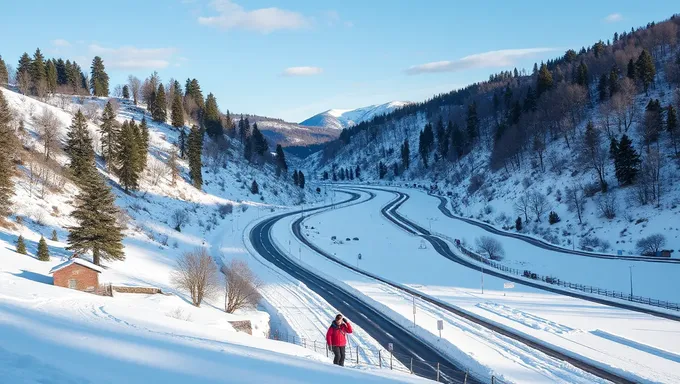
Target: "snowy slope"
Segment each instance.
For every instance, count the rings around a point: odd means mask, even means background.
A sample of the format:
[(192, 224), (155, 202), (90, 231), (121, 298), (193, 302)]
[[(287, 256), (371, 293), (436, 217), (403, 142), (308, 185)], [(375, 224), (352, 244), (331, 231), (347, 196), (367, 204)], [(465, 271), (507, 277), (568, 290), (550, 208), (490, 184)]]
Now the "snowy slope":
[(272, 152), (277, 144), (281, 144), (283, 148), (290, 147), (303, 147), (322, 144), (337, 138), (340, 132), (330, 130), (317, 126), (308, 126), (260, 116), (249, 115), (248, 117), (250, 124), (257, 123), (259, 129), (267, 139), (270, 144), (270, 148)]
[(341, 130), (371, 119), (376, 116), (388, 113), (409, 104), (409, 102), (397, 101), (353, 109), (331, 109), (311, 117), (300, 123), (300, 125), (307, 126), (314, 126), (337, 130)]

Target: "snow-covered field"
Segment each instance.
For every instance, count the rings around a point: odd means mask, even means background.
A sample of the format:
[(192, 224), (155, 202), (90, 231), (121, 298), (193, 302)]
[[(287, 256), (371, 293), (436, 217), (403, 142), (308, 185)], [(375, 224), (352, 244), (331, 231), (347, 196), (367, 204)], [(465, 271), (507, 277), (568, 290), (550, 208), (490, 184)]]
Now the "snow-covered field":
[[(417, 237), (408, 235), (380, 215), (379, 209), (394, 198), (394, 194), (378, 192), (375, 199), (367, 203), (343, 209), (332, 210), (306, 219), (304, 233), (317, 245), (347, 262), (355, 264), (360, 253), (359, 267), (393, 281), (408, 285), (454, 305), (586, 360), (598, 362), (601, 366), (640, 382), (680, 382), (680, 324), (672, 321), (540, 291), (518, 285), (512, 289), (504, 289), (502, 279), (484, 275), (484, 294), (480, 293), (482, 274), (443, 258)], [(436, 319), (445, 320), (442, 344), (444, 350), (476, 366), (481, 374), (493, 372), (512, 382), (591, 382), (595, 379), (583, 375), (581, 371), (574, 372), (543, 355), (530, 351), (451, 316), (427, 304), (416, 301), (416, 322), (420, 332), (429, 334), (434, 340), (438, 338)], [(400, 316), (405, 324), (413, 321), (412, 298), (369, 279), (360, 277), (329, 261), (323, 260), (302, 248), (302, 261), (346, 283)], [(413, 197), (408, 211), (406, 203), (401, 210), (425, 227), (429, 225), (427, 218), (430, 212), (436, 212), (436, 200), (424, 202)], [(444, 230), (449, 223), (442, 220), (432, 220), (432, 230)], [(280, 239), (290, 231), (282, 223), (277, 229)]]
[[(336, 310), (304, 286), (290, 279), (279, 271), (252, 258), (243, 241), (244, 230), (252, 221), (305, 200), (311, 203), (318, 198), (311, 190), (303, 191), (273, 176), (273, 172), (252, 167), (240, 158), (240, 148), (230, 148), (223, 166), (204, 159), (204, 189), (196, 190), (185, 179), (188, 165), (181, 161), (182, 175), (176, 186), (170, 185), (170, 174), (166, 172), (156, 179), (150, 171), (143, 176), (139, 191), (127, 196), (117, 186), (117, 178), (98, 166), (112, 186), (128, 229), (125, 233), (125, 261), (105, 262), (106, 268), (98, 281), (108, 284), (158, 287), (170, 295), (115, 294), (113, 298), (93, 295), (53, 286), (49, 270), (71, 255), (66, 249), (67, 226), (75, 224), (69, 215), (77, 188), (65, 178), (62, 186), (43, 189), (28, 176), (40, 164), (27, 157), (19, 168), (10, 227), (0, 230), (0, 382), (22, 383), (177, 382), (288, 382), (292, 383), (345, 382), (422, 382), (417, 378), (388, 371), (341, 369), (332, 366), (322, 349), (317, 353), (294, 345), (265, 339), (270, 333), (270, 312), (275, 330), (288, 332), (291, 336), (321, 339)], [(174, 288), (170, 277), (178, 256), (183, 252), (205, 246), (218, 262), (239, 258), (247, 260), (264, 284), (262, 308), (227, 314), (223, 311), (223, 296), (218, 294), (206, 300), (200, 308), (192, 307), (187, 293)], [(63, 141), (73, 113), (91, 103), (101, 112), (105, 99), (54, 98), (45, 103), (1, 88), (9, 104), (25, 127), (21, 138), (25, 147), (39, 151), (43, 148), (35, 119), (47, 109), (59, 120), (59, 140)], [(177, 138), (177, 132), (167, 125), (150, 122), (150, 143), (149, 166), (165, 161)], [(42, 235), (49, 239), (53, 230), (57, 232), (58, 241), (47, 240), (51, 255), (50, 262), (40, 262), (35, 259), (38, 241)], [(132, 118), (140, 120), (144, 110), (124, 103), (116, 116), (119, 121)], [(169, 218), (177, 210), (185, 210), (191, 216), (180, 232), (175, 231)], [(254, 336), (235, 331), (229, 321), (251, 320)], [(20, 234), (25, 238), (29, 256), (15, 253), (15, 243)], [(248, 187), (254, 178), (260, 185), (261, 195), (252, 195)], [(375, 342), (361, 330), (357, 330), (358, 338), (368, 345)], [(99, 148), (96, 124), (89, 123), (97, 152)], [(69, 160), (59, 150), (54, 156), (61, 166)], [(219, 207), (233, 204), (233, 213), (221, 213)]]

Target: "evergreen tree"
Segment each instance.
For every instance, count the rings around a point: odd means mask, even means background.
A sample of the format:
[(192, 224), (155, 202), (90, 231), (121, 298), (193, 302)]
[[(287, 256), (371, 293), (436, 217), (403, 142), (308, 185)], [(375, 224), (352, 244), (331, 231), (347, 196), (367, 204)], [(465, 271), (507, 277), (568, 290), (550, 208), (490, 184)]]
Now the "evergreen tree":
[(577, 69), (575, 76), (575, 83), (582, 86), (587, 87), (589, 82), (588, 80), (589, 78), (587, 65), (582, 61), (581, 62)]
[(224, 133), (219, 110), (215, 96), (211, 92), (206, 98), (204, 114), (203, 115), (204, 123), (206, 131), (211, 138), (215, 138), (223, 135)]
[(538, 73), (537, 82), (537, 92), (539, 97), (546, 91), (552, 88), (553, 84), (553, 78), (551, 73), (548, 69), (546, 64), (542, 64)]
[(31, 89), (32, 82), (31, 78), (32, 68), (32, 61), (30, 57), (27, 53), (23, 53), (23, 54), (20, 58), (16, 71), (16, 75), (17, 85), (19, 89), (22, 94), (26, 94), (30, 93)]
[(250, 162), (252, 161), (253, 157), (253, 152), (254, 146), (252, 137), (247, 137), (244, 146), (244, 158)]
[(647, 92), (649, 85), (653, 83), (656, 72), (655, 66), (652, 57), (646, 49), (641, 52), (639, 56), (635, 66), (636, 72), (643, 84), (645, 92)]
[(45, 239), (41, 236), (40, 241), (39, 239), (37, 254), (39, 262), (40, 261), (50, 261), (50, 256), (48, 246)]
[(401, 147), (401, 155), (402, 165), (404, 169), (408, 169), (410, 164), (410, 152), (408, 139), (404, 139), (404, 141)]
[(332, 181), (336, 182), (337, 180), (338, 182), (338, 178), (336, 173), (334, 171), (332, 174)]
[(521, 217), (518, 217), (515, 222), (515, 227), (517, 231), (521, 231), (523, 227), (523, 225)]
[(253, 130), (251, 136), (253, 144), (253, 149), (256, 154), (261, 157), (264, 156), (268, 149), (268, 144), (266, 139), (258, 128), (257, 123), (253, 124)]
[(303, 172), (301, 171), (299, 171), (298, 174), (298, 186), (302, 189), (304, 189), (305, 183), (305, 177)]
[(5, 62), (2, 58), (2, 56), (0, 56), (0, 86), (8, 85), (9, 79), (7, 67)]
[(74, 177), (79, 181), (87, 174), (94, 169), (95, 156), (91, 138), (87, 126), (87, 122), (85, 117), (79, 109), (72, 121), (67, 137), (67, 142), (65, 150), (70, 159), (69, 167)]
[(294, 185), (297, 186), (299, 185), (299, 175), (297, 170), (295, 170), (292, 176)]
[(428, 166), (428, 159), (431, 152), (434, 139), (433, 129), (431, 124), (427, 123), (422, 131), (421, 131), (419, 139), (419, 152), (423, 161), (425, 168), (429, 167)]
[(51, 241), (55, 241), (55, 242), (59, 241), (58, 236), (56, 230), (53, 230), (51, 236)]
[(57, 91), (57, 71), (55, 62), (53, 60), (49, 60), (46, 65), (46, 79), (47, 91), (53, 94)]
[(150, 141), (148, 125), (145, 117), (142, 117), (142, 120), (139, 126), (136, 125), (132, 128), (135, 128), (135, 134), (139, 134), (140, 141), (138, 141), (139, 153), (139, 167), (141, 173), (146, 169), (147, 164), (147, 160), (149, 149), (149, 139)]
[(288, 166), (285, 158), (285, 154), (280, 144), (277, 144), (276, 149), (276, 175), (279, 176), (282, 172), (286, 174), (288, 170)]
[(163, 123), (167, 121), (167, 110), (166, 95), (165, 90), (163, 84), (159, 84), (156, 92), (154, 96), (152, 115), (153, 120), (159, 122), (163, 122)]
[(452, 154), (455, 155), (458, 160), (465, 154), (465, 143), (466, 139), (463, 132), (459, 127), (457, 123), (453, 123), (451, 127), (451, 134), (449, 135), (452, 148), (451, 149)]
[(246, 139), (249, 135), (250, 130), (250, 126), (249, 122), (247, 118), (244, 119), (243, 115), (241, 115), (241, 118), (239, 122), (239, 135), (241, 142), (245, 142)]
[(657, 142), (663, 126), (663, 111), (660, 103), (658, 99), (650, 99), (646, 108), (644, 121), (643, 124), (643, 141), (649, 151), (651, 143)]
[(130, 92), (129, 87), (128, 85), (124, 85), (122, 89), (122, 97), (127, 100), (130, 98)]
[(180, 94), (176, 92), (173, 97), (173, 101), (171, 111), (171, 118), (172, 126), (178, 129), (184, 126), (184, 109), (182, 101), (182, 98)]
[(621, 185), (631, 185), (635, 180), (639, 171), (640, 160), (639, 156), (633, 147), (632, 142), (627, 135), (624, 134), (618, 144), (616, 150), (616, 155), (614, 160), (615, 166), (615, 172), (617, 179)]
[(102, 155), (107, 164), (107, 169), (111, 171), (111, 166), (116, 158), (118, 140), (119, 128), (115, 120), (115, 115), (111, 103), (107, 102), (102, 115), (100, 128), (101, 140), (101, 147)]
[(381, 161), (380, 160), (378, 167), (378, 171), (379, 179), (383, 179), (387, 173), (387, 168), (383, 162)]
[(469, 141), (468, 145), (472, 145), (477, 137), (479, 136), (479, 118), (477, 113), (477, 109), (476, 102), (472, 102), (468, 107), (466, 122), (467, 124), (467, 133)]
[(356, 178), (360, 178), (361, 173), (361, 169), (358, 163), (355, 169), (355, 176)]
[(68, 83), (68, 77), (64, 60), (60, 58), (56, 61), (57, 77), (57, 84), (60, 85), (67, 85)]
[(557, 213), (553, 211), (552, 210), (549, 214), (549, 224), (552, 225), (557, 223), (561, 220)]
[(440, 117), (437, 123), (436, 129), (437, 141), (437, 149), (441, 159), (446, 159), (448, 153), (449, 147), (449, 142), (446, 129), (445, 129), (442, 118)]
[(12, 113), (5, 98), (4, 93), (0, 90), (0, 149), (0, 187), (0, 218), (8, 216), (10, 212), (11, 203), (11, 199), (14, 194), (14, 188), (13, 177), (15, 172), (14, 155), (15, 150), (19, 147), (19, 142), (16, 136), (14, 129), (11, 125), (12, 117)]
[(259, 192), (259, 187), (256, 181), (257, 180), (253, 180), (251, 184), (251, 188), (250, 189), (252, 194), (258, 194)]
[(22, 235), (19, 235), (19, 236), (16, 243), (16, 252), (20, 254), (27, 255), (27, 251), (25, 243), (25, 241)]
[(31, 93), (38, 96), (42, 97), (47, 89), (45, 61), (40, 49), (36, 49), (31, 64), (30, 68), (31, 86)]
[(117, 163), (116, 173), (119, 177), (121, 185), (124, 187), (126, 194), (131, 189), (136, 189), (138, 185), (139, 175), (139, 154), (138, 143), (135, 137), (131, 122), (125, 121), (122, 126), (121, 132), (118, 136), (119, 142), (118, 141)]
[(608, 98), (610, 94), (609, 81), (609, 77), (608, 75), (603, 73), (600, 78), (599, 80), (597, 89), (598, 89), (599, 100), (604, 101)]
[(105, 67), (102, 58), (98, 56), (95, 56), (92, 62), (91, 67), (90, 83), (89, 85), (93, 96), (100, 97), (107, 97), (109, 94), (109, 77), (105, 70)]
[(188, 159), (190, 171), (189, 172), (192, 184), (195, 188), (200, 189), (202, 185), (202, 160), (203, 136), (199, 127), (195, 125), (193, 125), (189, 134), (188, 141)]
[(669, 133), (672, 144), (674, 148), (674, 152), (677, 157), (678, 153), (678, 144), (679, 134), (677, 114), (675, 108), (670, 104), (667, 109), (667, 115), (666, 128)]
[(76, 198), (75, 207), (71, 215), (77, 222), (77, 226), (69, 227), (68, 244), (67, 249), (80, 256), (91, 250), (94, 264), (101, 265), (101, 260), (125, 260), (122, 241), (123, 237), (122, 229), (117, 222), (118, 209), (115, 205), (115, 198), (110, 188), (99, 174), (91, 171), (83, 181), (81, 191)]
[(535, 112), (537, 109), (537, 99), (536, 94), (532, 87), (530, 85), (528, 88), (523, 107), (523, 111), (526, 112)]

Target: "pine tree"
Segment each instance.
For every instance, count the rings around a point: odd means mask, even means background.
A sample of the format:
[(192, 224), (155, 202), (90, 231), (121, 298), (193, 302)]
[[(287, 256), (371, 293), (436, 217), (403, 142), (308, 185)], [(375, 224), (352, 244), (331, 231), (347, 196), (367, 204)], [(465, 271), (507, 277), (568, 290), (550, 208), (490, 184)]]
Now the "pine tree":
[(651, 56), (647, 50), (643, 50), (639, 56), (637, 61), (635, 65), (636, 73), (639, 77), (643, 84), (645, 92), (647, 93), (649, 85), (653, 83), (656, 72), (655, 66), (653, 60)]
[(68, 243), (67, 249), (80, 256), (91, 250), (94, 264), (101, 265), (101, 260), (125, 260), (122, 241), (123, 237), (122, 229), (117, 222), (118, 209), (115, 205), (115, 198), (110, 188), (99, 174), (91, 171), (83, 181), (81, 191), (76, 198), (75, 207), (71, 215), (76, 221), (78, 225), (69, 228)]
[(105, 70), (104, 62), (101, 57), (95, 56), (92, 62), (91, 67), (90, 83), (89, 85), (93, 96), (100, 97), (107, 97), (109, 94), (109, 77)]
[(600, 101), (604, 101), (607, 100), (610, 94), (609, 81), (609, 77), (608, 75), (603, 73), (600, 78), (597, 86), (599, 98)]
[(678, 144), (680, 132), (678, 130), (678, 123), (677, 114), (675, 108), (670, 104), (667, 109), (667, 115), (666, 128), (669, 133), (670, 138), (673, 146), (675, 155), (678, 156)]
[(408, 169), (410, 164), (410, 152), (408, 139), (404, 139), (404, 141), (401, 147), (401, 155), (402, 165), (404, 169)]
[(553, 78), (551, 73), (548, 69), (546, 64), (542, 64), (539, 71), (537, 79), (537, 93), (539, 97), (546, 91), (552, 88), (553, 84)]
[(44, 96), (45, 91), (47, 90), (46, 73), (45, 61), (40, 49), (36, 49), (31, 64), (30, 68), (31, 84), (31, 93), (40, 97)]
[(12, 113), (2, 91), (0, 91), (0, 149), (0, 187), (0, 218), (8, 216), (10, 212), (11, 203), (11, 199), (14, 194), (14, 188), (13, 177), (15, 172), (14, 157), (15, 150), (19, 147), (19, 142), (16, 136), (14, 129), (11, 125), (12, 117)]
[(469, 141), (468, 145), (472, 145), (477, 137), (479, 136), (479, 118), (477, 112), (477, 107), (476, 102), (473, 101), (468, 107), (467, 115), (466, 119), (467, 127), (467, 133)]
[(206, 98), (204, 114), (203, 113), (204, 125), (207, 133), (211, 138), (215, 138), (223, 135), (224, 133), (219, 110), (215, 96), (211, 92)]
[(59, 241), (58, 236), (56, 230), (53, 230), (51, 236), (51, 241), (55, 241), (55, 242)]
[(68, 77), (64, 60), (60, 58), (56, 61), (57, 77), (57, 84), (60, 85), (67, 85), (68, 83)]
[(575, 77), (575, 83), (582, 86), (587, 87), (589, 82), (588, 80), (589, 78), (587, 65), (582, 61), (581, 62), (577, 69)]
[(618, 144), (614, 161), (615, 165), (615, 172), (617, 179), (621, 185), (631, 185), (635, 180), (639, 171), (640, 159), (639, 155), (635, 150), (630, 139), (624, 134)]
[(153, 120), (157, 122), (161, 122), (165, 123), (167, 120), (167, 107), (165, 90), (163, 84), (159, 84), (157, 90), (154, 95), (153, 105), (152, 112), (152, 116)]
[(2, 56), (0, 56), (0, 86), (8, 85), (9, 79), (7, 67), (5, 62), (2, 58)]
[(436, 129), (437, 141), (437, 149), (441, 159), (446, 159), (448, 154), (449, 146), (449, 140), (443, 122), (442, 118), (440, 117), (437, 123)]
[(523, 227), (523, 225), (521, 217), (518, 217), (515, 222), (515, 227), (517, 231), (521, 231)]
[(286, 162), (285, 155), (281, 145), (277, 143), (276, 150), (276, 175), (279, 176), (282, 172), (286, 174), (288, 170), (288, 166)]
[(298, 186), (302, 189), (304, 189), (305, 183), (305, 177), (303, 172), (301, 171), (299, 171), (298, 174)]
[(355, 169), (355, 176), (356, 178), (360, 178), (361, 173), (361, 169), (358, 163)]
[(135, 125), (132, 127), (135, 128), (135, 134), (139, 136), (138, 146), (139, 154), (139, 173), (143, 172), (146, 168), (150, 142), (149, 130), (147, 122), (145, 117), (142, 117), (142, 120), (139, 126)]
[(557, 223), (561, 220), (557, 213), (553, 211), (552, 210), (549, 214), (549, 218), (548, 221), (550, 225), (556, 224)]
[(259, 187), (256, 181), (254, 179), (251, 184), (251, 186), (250, 190), (252, 194), (258, 194), (259, 192)]
[(202, 160), (203, 136), (199, 127), (195, 125), (193, 125), (189, 134), (188, 141), (188, 159), (190, 171), (189, 172), (192, 184), (195, 188), (200, 189), (202, 185)]
[(179, 93), (177, 91), (173, 97), (173, 101), (171, 111), (171, 118), (172, 126), (179, 129), (184, 126), (184, 111), (181, 94)]
[(251, 162), (253, 158), (254, 143), (253, 142), (252, 136), (246, 138), (244, 145), (244, 157), (247, 161)]
[[(527, 93), (525, 99), (523, 107), (523, 111), (526, 112), (535, 112), (537, 109), (537, 99), (536, 94), (532, 87), (530, 85), (527, 89)], [(449, 121), (449, 125), (451, 124)]]
[(123, 86), (122, 91), (122, 97), (127, 100), (130, 98), (130, 92), (129, 87), (127, 84)]
[(432, 124), (428, 123), (420, 134), (419, 141), (419, 152), (425, 168), (429, 167), (428, 166), (428, 160), (432, 147), (434, 139)]
[(620, 87), (619, 82), (619, 71), (618, 66), (614, 65), (611, 70), (609, 74), (609, 80), (608, 78), (609, 88), (609, 95), (610, 97), (614, 95), (618, 91)]
[(387, 168), (385, 164), (381, 161), (378, 166), (378, 171), (379, 179), (383, 179), (387, 173)]
[(292, 176), (293, 182), (294, 185), (297, 186), (299, 185), (299, 175), (297, 170), (294, 170), (294, 172)]
[(46, 65), (46, 79), (47, 91), (53, 94), (57, 91), (57, 70), (55, 62), (53, 60), (49, 60)]
[(118, 142), (117, 165), (116, 172), (126, 193), (137, 188), (139, 177), (139, 162), (140, 164), (138, 142), (135, 136), (132, 122), (125, 121), (122, 126)]
[(102, 115), (100, 128), (101, 140), (101, 147), (102, 155), (107, 164), (107, 169), (111, 171), (111, 164), (115, 161), (118, 148), (118, 136), (120, 132), (119, 128), (115, 120), (115, 115), (111, 103), (107, 102)]
[(50, 256), (48, 247), (45, 239), (41, 236), (40, 241), (39, 239), (37, 254), (39, 262), (40, 261), (50, 261)]
[(241, 115), (241, 118), (239, 122), (239, 135), (241, 142), (245, 142), (246, 138), (249, 136), (250, 128), (249, 122), (247, 118), (244, 119), (243, 115)]
[(19, 236), (16, 243), (16, 252), (20, 254), (27, 255), (27, 251), (25, 243), (25, 241), (22, 235), (19, 235)]
[(31, 89), (32, 80), (31, 79), (32, 65), (32, 61), (29, 55), (25, 52), (20, 58), (16, 71), (17, 85), (22, 94), (28, 94)]
[(65, 150), (70, 159), (69, 167), (74, 177), (79, 180), (94, 168), (95, 155), (85, 117), (79, 109), (72, 121), (67, 137), (67, 142)]

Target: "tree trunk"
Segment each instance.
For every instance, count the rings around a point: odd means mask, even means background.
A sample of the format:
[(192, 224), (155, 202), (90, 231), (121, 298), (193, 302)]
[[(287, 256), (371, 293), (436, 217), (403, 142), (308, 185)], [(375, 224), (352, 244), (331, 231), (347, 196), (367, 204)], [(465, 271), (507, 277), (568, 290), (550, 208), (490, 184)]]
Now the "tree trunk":
[(93, 251), (93, 263), (98, 266), (100, 266), (100, 256), (98, 248), (94, 248)]

